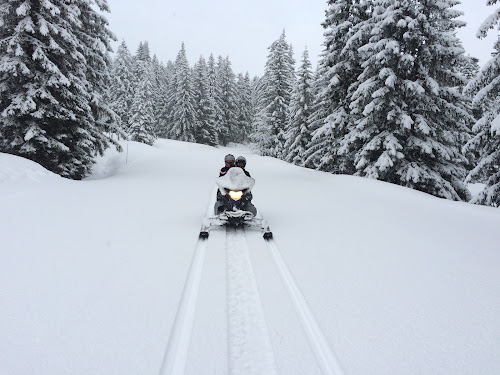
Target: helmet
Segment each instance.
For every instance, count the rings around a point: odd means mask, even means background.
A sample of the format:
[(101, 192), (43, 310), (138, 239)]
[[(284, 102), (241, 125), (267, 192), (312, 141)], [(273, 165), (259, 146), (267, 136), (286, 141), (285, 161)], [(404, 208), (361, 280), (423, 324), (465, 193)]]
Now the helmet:
[(239, 165), (237, 164), (242, 164), (243, 167), (247, 166), (246, 165), (246, 161), (245, 157), (241, 156), (238, 156), (236, 159), (236, 164)]
[(226, 155), (224, 159), (225, 163), (226, 164), (230, 165), (234, 165), (235, 161), (235, 159), (234, 155), (230, 154), (229, 154), (227, 155)]

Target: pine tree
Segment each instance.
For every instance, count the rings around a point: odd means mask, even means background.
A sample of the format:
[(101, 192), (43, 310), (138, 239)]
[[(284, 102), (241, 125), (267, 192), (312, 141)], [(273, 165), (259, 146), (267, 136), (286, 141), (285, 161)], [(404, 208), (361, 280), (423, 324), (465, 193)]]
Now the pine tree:
[(201, 56), (199, 60), (195, 65), (193, 69), (194, 106), (196, 115), (196, 134), (195, 138), (197, 143), (205, 144), (215, 146), (218, 144), (217, 133), (215, 127), (215, 117), (214, 106), (209, 94), (207, 67), (205, 59)]
[(146, 62), (151, 62), (151, 54), (148, 41), (143, 41), (145, 42), (140, 42), (137, 50), (135, 56), (136, 60), (138, 60)]
[(219, 55), (216, 70), (216, 82), (218, 95), (216, 98), (217, 106), (220, 111), (220, 115), (218, 127), (219, 133), (218, 131), (219, 140), (225, 145), (230, 142), (239, 142), (240, 140), (235, 136), (234, 129), (237, 119), (237, 113), (236, 104), (237, 98), (235, 76), (228, 57), (223, 58)]
[(316, 94), (310, 121), (313, 134), (311, 143), (307, 149), (305, 165), (320, 170), (350, 174), (354, 173), (353, 157), (345, 141), (345, 137), (353, 126), (353, 117), (350, 113), (350, 107), (352, 93), (358, 83), (358, 77), (363, 70), (361, 66), (362, 62), (358, 49), (367, 42), (369, 34), (363, 26), (371, 13), (371, 3), (358, 0), (329, 0), (326, 18), (322, 25), (325, 29), (325, 49), (322, 54), (314, 80), (313, 90)]
[(162, 83), (160, 93), (161, 98), (163, 105), (159, 113), (157, 133), (158, 137), (167, 138), (170, 127), (171, 121), (172, 123), (171, 115), (173, 112), (173, 104), (174, 98), (173, 93), (175, 92), (174, 83), (174, 77), (175, 67), (173, 61), (168, 61), (164, 68)]
[(154, 129), (154, 133), (157, 138), (164, 133), (165, 123), (161, 121), (164, 108), (166, 104), (166, 97), (164, 94), (166, 91), (167, 82), (167, 78), (163, 64), (159, 61), (156, 55), (154, 55), (151, 61), (151, 65), (153, 80), (152, 96), (153, 104), (154, 122), (155, 124)]
[[(212, 53), (209, 57), (207, 64), (207, 71), (208, 85), (209, 97), (212, 103), (214, 110), (214, 119), (215, 127), (219, 144), (226, 145), (229, 139), (229, 130), (225, 127), (223, 111), (220, 105), (220, 99), (222, 95), (220, 85), (218, 81), (217, 67)], [(222, 56), (218, 58), (222, 61)]]
[(120, 146), (104, 132), (115, 131), (116, 115), (105, 105), (103, 95), (109, 82), (108, 71), (111, 33), (107, 28), (107, 21), (99, 12), (109, 11), (106, 0), (76, 0), (70, 3), (60, 0), (48, 2), (28, 2), (21, 0), (9, 0), (2, 3), (0, 37), (0, 114), (2, 119), (0, 127), (0, 151), (28, 158), (65, 177), (79, 179), (90, 173), (96, 154), (102, 154), (111, 141), (120, 150)]
[(459, 70), (464, 76), (467, 80), (467, 82), (471, 81), (472, 79), (477, 78), (476, 77), (481, 69), (479, 64), (479, 60), (478, 58), (467, 55), (466, 57), (465, 55), (463, 61), (459, 61), (457, 65)]
[(130, 110), (131, 116), (129, 122), (129, 132), (131, 140), (147, 144), (148, 145), (152, 145), (156, 139), (154, 129), (154, 102), (152, 92), (153, 94), (153, 76), (152, 65), (146, 61), (138, 60), (137, 65), (140, 73), (138, 86), (136, 87), (132, 105)]
[(311, 85), (312, 87), (312, 68), (307, 49), (305, 49), (302, 56), (302, 62), (297, 74), (298, 78), (294, 87), (289, 108), (288, 121), (288, 127), (286, 133), (286, 142), (284, 147), (285, 153), (285, 160), (296, 165), (304, 165), (305, 161), (305, 156), (306, 150), (311, 141), (310, 119), (312, 108), (313, 99)]
[(123, 40), (116, 52), (116, 56), (112, 64), (111, 71), (111, 78), (110, 87), (108, 91), (108, 95), (110, 106), (120, 119), (120, 123), (126, 126), (128, 126), (131, 108), (134, 94), (133, 60), (126, 44)]
[(186, 55), (184, 42), (177, 56), (175, 64), (174, 80), (172, 96), (172, 112), (170, 116), (171, 122), (168, 136), (173, 139), (190, 142), (196, 142), (196, 128), (195, 123), (196, 119), (196, 115), (193, 103), (193, 89), (191, 71)]
[[(465, 153), (473, 153), (479, 156), (477, 164), (468, 174), (466, 182), (478, 180), (486, 182), (486, 187), (472, 202), (496, 207), (500, 206), (500, 98), (499, 94), (500, 90), (500, 36), (495, 43), (493, 56), (485, 65), (476, 77), (467, 86), (465, 90), (469, 95), (473, 95), (473, 105), (480, 110), (481, 115), (473, 127), (474, 136), (464, 147)], [(497, 9), (481, 26), (476, 36), (483, 39), (491, 29), (495, 29), (499, 23), (500, 15), (500, 9)], [(489, 0), (488, 5), (495, 5), (498, 0)]]
[(237, 75), (236, 86), (237, 97), (236, 114), (236, 122), (234, 130), (235, 138), (238, 142), (243, 143), (247, 141), (250, 133), (253, 115), (252, 96), (252, 92), (250, 80), (248, 72), (244, 75), (241, 73)]
[(463, 98), (457, 89), (463, 82), (463, 77), (454, 67), (464, 52), (460, 42), (455, 35), (456, 28), (462, 26), (463, 22), (455, 20), (457, 13), (452, 10), (454, 0), (428, 1), (401, 0), (396, 2), (387, 0), (376, 0), (373, 15), (367, 23), (371, 36), (369, 43), (361, 48), (364, 72), (358, 77), (360, 83), (352, 97), (351, 113), (357, 116), (355, 127), (347, 136), (349, 145), (355, 152), (356, 174), (410, 187), (440, 197), (456, 200), (468, 199), (468, 192), (463, 183), (466, 172), (464, 166), (467, 161), (459, 150), (468, 135), (467, 122), (472, 119), (466, 109)]
[(261, 103), (262, 108), (256, 117), (254, 126), (256, 131), (252, 136), (252, 140), (263, 154), (275, 157), (283, 157), (283, 149), (285, 142), (285, 129), (287, 121), (287, 113), (295, 78), (294, 73), (294, 63), (291, 46), (285, 41), (285, 33), (283, 32), (279, 39), (272, 43), (269, 49), (269, 53), (265, 68), (265, 72), (262, 85), (263, 90)]

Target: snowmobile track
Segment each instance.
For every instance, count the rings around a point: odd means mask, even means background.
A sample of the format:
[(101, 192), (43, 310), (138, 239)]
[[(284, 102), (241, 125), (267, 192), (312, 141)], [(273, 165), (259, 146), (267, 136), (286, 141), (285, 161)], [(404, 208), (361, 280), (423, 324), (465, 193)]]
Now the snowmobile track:
[(278, 375), (272, 347), (255, 276), (251, 264), (249, 251), (244, 228), (239, 229), (227, 227), (226, 232), (227, 278), (227, 305), (228, 325), (229, 375), (257, 375), (261, 374), (272, 375)]
[(195, 317), (196, 306), (204, 264), (205, 257), (207, 246), (207, 239), (200, 238), (197, 243), (193, 256), (179, 304), (167, 347), (160, 370), (160, 375), (179, 375), (184, 374), (187, 362), (190, 340)]
[(273, 239), (268, 239), (266, 242), (278, 269), (281, 277), (291, 299), (304, 330), (309, 340), (319, 367), (324, 375), (342, 375), (343, 371), (338, 360), (329, 345), (321, 330), (295, 280), (289, 270), (284, 260), (281, 255), (278, 247)]
[[(225, 247), (227, 263), (227, 314), (229, 375), (251, 375), (256, 374), (277, 375), (278, 373), (261, 299), (250, 259), (250, 253), (244, 228), (226, 227), (226, 240)], [(185, 373), (188, 360), (191, 337), (195, 320), (195, 315), (209, 239), (201, 237), (197, 242), (187, 274), (176, 315), (160, 370), (160, 375), (181, 375)], [(273, 238), (263, 239), (278, 270), (280, 276), (304, 331), (309, 341), (318, 366), (324, 375), (344, 375), (339, 362), (331, 349), (298, 286), (287, 266)], [(208, 218), (211, 203), (207, 211)]]

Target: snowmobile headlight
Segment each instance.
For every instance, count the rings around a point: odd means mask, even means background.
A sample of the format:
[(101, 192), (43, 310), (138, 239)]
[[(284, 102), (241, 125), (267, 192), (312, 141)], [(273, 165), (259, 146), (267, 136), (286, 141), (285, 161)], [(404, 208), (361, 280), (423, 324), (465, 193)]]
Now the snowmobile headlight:
[(243, 195), (243, 191), (229, 191), (229, 195), (232, 200), (237, 201), (241, 199)]

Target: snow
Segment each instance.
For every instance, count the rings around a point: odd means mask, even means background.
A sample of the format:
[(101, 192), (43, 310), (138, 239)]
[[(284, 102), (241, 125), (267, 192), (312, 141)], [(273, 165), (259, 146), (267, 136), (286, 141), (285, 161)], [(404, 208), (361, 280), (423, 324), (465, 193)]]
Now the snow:
[[(423, 193), (374, 180), (316, 172), (267, 157), (261, 157), (240, 146), (219, 148), (159, 139), (152, 147), (134, 142), (123, 144), (124, 153), (109, 151), (96, 165), (93, 176), (80, 182), (63, 179), (32, 162), (10, 155), (0, 153), (0, 239), (0, 374), (255, 374), (500, 374), (500, 251), (500, 210), (439, 199)], [(241, 231), (212, 230), (207, 241), (197, 241), (202, 219), (212, 210), (218, 174), (225, 154), (244, 155), (255, 182), (253, 202), (271, 226), (275, 240), (266, 243), (256, 229)]]

